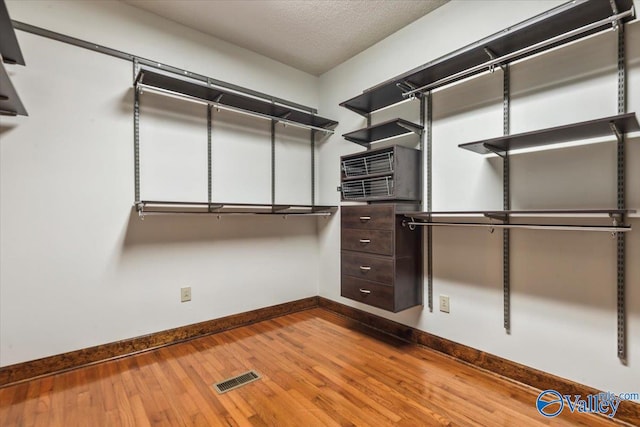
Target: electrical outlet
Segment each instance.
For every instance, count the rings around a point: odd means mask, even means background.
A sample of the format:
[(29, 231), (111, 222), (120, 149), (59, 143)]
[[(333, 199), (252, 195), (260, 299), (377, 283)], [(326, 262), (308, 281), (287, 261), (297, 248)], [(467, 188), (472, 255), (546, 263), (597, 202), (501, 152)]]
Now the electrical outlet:
[(191, 301), (191, 287), (182, 287), (181, 290), (181, 302), (186, 302)]
[(440, 307), (440, 311), (442, 312), (449, 313), (450, 311), (450, 304), (449, 297), (445, 295), (440, 295), (439, 299)]

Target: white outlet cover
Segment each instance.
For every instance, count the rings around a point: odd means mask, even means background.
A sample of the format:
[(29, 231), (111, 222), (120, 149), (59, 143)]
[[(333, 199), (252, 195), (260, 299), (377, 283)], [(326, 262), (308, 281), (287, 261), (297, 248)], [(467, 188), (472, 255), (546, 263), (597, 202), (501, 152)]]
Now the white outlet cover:
[(439, 299), (440, 305), (440, 311), (442, 312), (449, 313), (450, 311), (450, 306), (449, 297), (445, 295), (440, 295)]
[(191, 287), (185, 287), (181, 288), (181, 302), (186, 302), (191, 301)]

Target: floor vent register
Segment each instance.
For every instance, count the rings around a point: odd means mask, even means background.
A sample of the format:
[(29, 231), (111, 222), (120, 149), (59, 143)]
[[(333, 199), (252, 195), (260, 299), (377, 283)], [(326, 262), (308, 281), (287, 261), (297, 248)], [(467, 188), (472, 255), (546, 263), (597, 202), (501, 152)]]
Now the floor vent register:
[(225, 393), (232, 390), (254, 381), (260, 379), (260, 375), (256, 372), (252, 370), (229, 379), (225, 380), (214, 385), (214, 387), (219, 394)]

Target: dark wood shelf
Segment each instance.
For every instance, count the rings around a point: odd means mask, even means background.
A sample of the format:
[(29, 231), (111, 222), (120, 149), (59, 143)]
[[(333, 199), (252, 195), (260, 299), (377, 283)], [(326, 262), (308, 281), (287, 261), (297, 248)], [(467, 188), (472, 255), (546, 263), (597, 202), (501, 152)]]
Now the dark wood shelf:
[(0, 63), (0, 115), (11, 116), (21, 115), (28, 116), (27, 112), (18, 95), (11, 81), (3, 63), (25, 65), (24, 59), (17, 40), (11, 19), (10, 18), (4, 0), (0, 0), (0, 55), (3, 59)]
[(188, 202), (166, 201), (140, 201), (135, 204), (135, 208), (139, 212), (141, 216), (157, 214), (248, 214), (275, 215), (330, 215), (337, 210), (337, 206), (323, 205), (274, 204), (259, 204), (224, 202)]
[[(339, 104), (359, 114), (365, 115), (382, 108), (404, 101), (403, 91), (398, 84), (416, 88), (434, 84), (434, 88), (486, 71), (487, 67), (471, 72), (465, 73), (440, 85), (435, 84), (441, 80), (481, 65), (489, 60), (488, 50), (496, 57), (512, 54), (516, 55), (507, 62), (511, 62), (578, 39), (611, 27), (611, 23), (606, 23), (579, 34), (520, 55), (515, 54), (523, 49), (533, 47), (539, 43), (607, 18), (613, 15), (612, 6), (608, 0), (576, 0), (564, 4), (492, 35), (366, 90), (361, 94)], [(633, 8), (633, 0), (615, 0), (619, 14)], [(633, 15), (622, 19), (623, 23), (632, 20)]]
[(440, 211), (428, 212), (422, 211), (406, 212), (404, 215), (409, 218), (425, 218), (429, 216), (457, 216), (480, 215), (491, 217), (497, 217), (511, 215), (532, 216), (530, 217), (541, 216), (568, 216), (575, 217), (601, 215), (605, 216), (637, 213), (635, 209), (535, 209), (533, 210), (498, 210), (476, 211)]
[(463, 222), (432, 222), (424, 221), (422, 222), (412, 222), (404, 223), (410, 227), (417, 226), (461, 227), (468, 227), (485, 228), (490, 230), (499, 229), (518, 229), (541, 230), (570, 231), (588, 231), (614, 233), (624, 233), (632, 230), (631, 225), (610, 225), (612, 226), (600, 225), (568, 224), (537, 224), (533, 223), (525, 224), (501, 224), (485, 223)]
[(423, 131), (424, 127), (406, 120), (398, 118), (347, 133), (342, 136), (349, 141), (369, 148), (373, 142), (379, 141), (388, 138), (406, 135), (412, 133), (419, 134)]
[(4, 0), (0, 1), (0, 54), (4, 63), (13, 64), (26, 65), (16, 37), (12, 22), (8, 13)]
[(503, 153), (513, 150), (548, 145), (609, 135), (615, 135), (610, 125), (615, 125), (621, 134), (640, 130), (636, 116), (634, 112), (630, 113), (550, 128), (512, 135), (498, 137), (459, 145), (460, 148), (466, 149), (480, 154)]
[(339, 122), (305, 112), (256, 98), (243, 95), (233, 92), (227, 91), (163, 74), (147, 69), (141, 69), (136, 77), (135, 86), (154, 88), (206, 102), (239, 110), (291, 123), (328, 130), (336, 126)]
[(19, 115), (27, 116), (28, 114), (15, 89), (3, 64), (0, 61), (0, 115), (14, 116)]
[(615, 220), (612, 225), (572, 224), (526, 223), (459, 222), (455, 221), (437, 221), (434, 217), (444, 217), (483, 216), (492, 220), (504, 221), (511, 216), (532, 217), (568, 217), (572, 218), (609, 217), (619, 216), (636, 212), (636, 210), (628, 209), (561, 209), (541, 210), (513, 210), (491, 211), (446, 211), (428, 212), (420, 211), (404, 213), (406, 224), (410, 226), (468, 227), (476, 227), (492, 229), (521, 229), (544, 230), (571, 231), (623, 232), (631, 231), (631, 226), (626, 224), (620, 224)]

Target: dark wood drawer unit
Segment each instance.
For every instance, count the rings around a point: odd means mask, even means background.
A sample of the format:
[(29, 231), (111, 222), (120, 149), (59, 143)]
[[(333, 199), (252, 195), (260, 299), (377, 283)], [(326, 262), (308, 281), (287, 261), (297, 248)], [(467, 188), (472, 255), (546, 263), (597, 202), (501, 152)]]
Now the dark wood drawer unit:
[(390, 311), (394, 311), (394, 287), (349, 276), (342, 276), (341, 296), (351, 299), (370, 305)]
[(385, 255), (393, 255), (394, 251), (393, 244), (393, 230), (360, 230), (343, 228), (341, 235), (341, 241), (342, 249)]
[(373, 205), (341, 206), (341, 296), (386, 310), (396, 312), (422, 304), (422, 234), (420, 229), (412, 231), (402, 225), (403, 217), (402, 213), (411, 210), (416, 205), (408, 204), (371, 204)]
[(395, 221), (393, 205), (384, 204), (386, 205), (364, 205), (344, 207), (341, 212), (341, 224), (343, 228), (362, 229), (372, 229), (393, 230)]
[(392, 283), (393, 279), (394, 265), (393, 260), (389, 257), (383, 257), (371, 255), (367, 255), (356, 252), (343, 251), (341, 257), (341, 265), (342, 275), (350, 276), (372, 281), (384, 283)]

